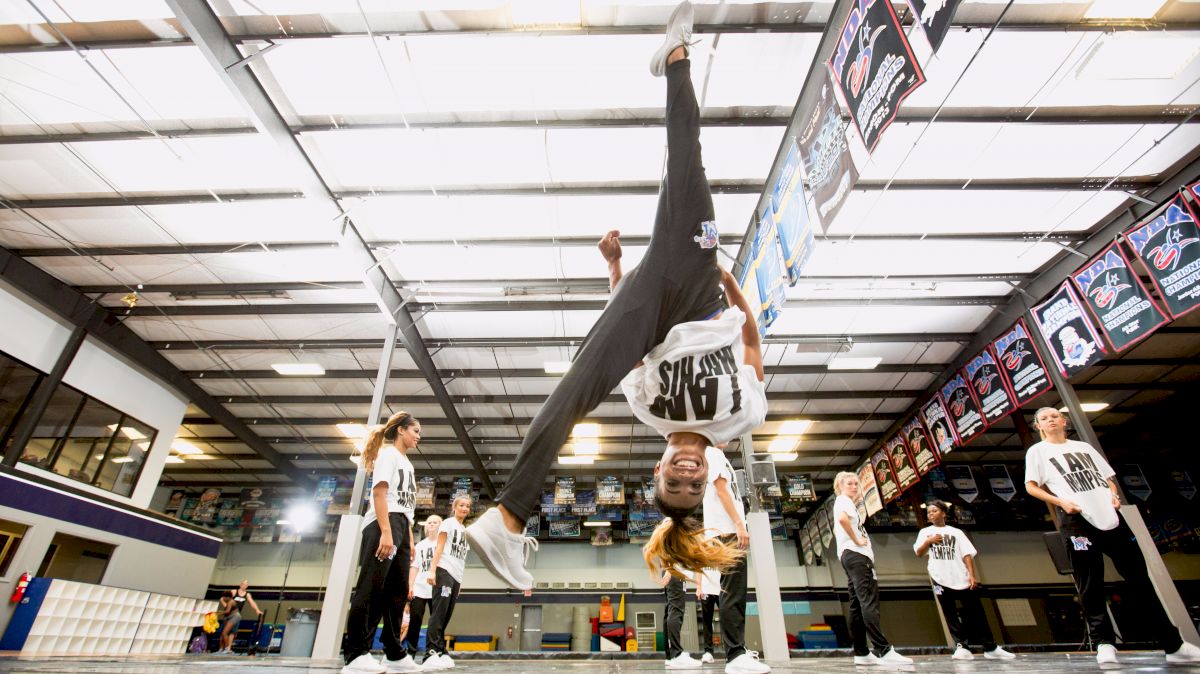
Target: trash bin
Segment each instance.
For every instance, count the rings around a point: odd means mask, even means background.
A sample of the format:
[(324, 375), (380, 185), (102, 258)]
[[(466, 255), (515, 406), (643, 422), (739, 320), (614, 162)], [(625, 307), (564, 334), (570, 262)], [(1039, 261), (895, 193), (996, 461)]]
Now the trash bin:
[(288, 618), (280, 649), (280, 656), (311, 657), (314, 646), (315, 638), (321, 612), (317, 609), (298, 609), (294, 608), (288, 610)]

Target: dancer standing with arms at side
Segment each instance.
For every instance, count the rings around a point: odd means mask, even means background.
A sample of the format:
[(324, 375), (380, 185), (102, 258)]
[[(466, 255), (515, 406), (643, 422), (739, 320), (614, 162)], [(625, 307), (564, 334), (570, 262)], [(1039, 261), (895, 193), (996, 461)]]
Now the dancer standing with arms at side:
[(682, 648), (681, 634), (685, 610), (686, 597), (685, 584), (683, 579), (664, 571), (658, 582), (664, 587), (665, 605), (663, 625), (666, 651), (665, 669), (673, 670), (700, 669), (701, 662), (691, 657), (689, 653)]
[(427, 634), (427, 655), (421, 666), (427, 670), (452, 668), (456, 663), (448, 656), (445, 640), (445, 630), (452, 616), (464, 576), (466, 556), (471, 547), (467, 543), (463, 524), (471, 509), (471, 499), (467, 496), (459, 496), (452, 502), (451, 517), (447, 518), (439, 525), (436, 543), (427, 580), (432, 587), (432, 605)]
[(404, 641), (406, 652), (414, 659), (419, 651), (419, 640), (421, 625), (427, 607), (431, 606), (432, 596), (432, 586), (428, 581), (439, 528), (443, 518), (437, 515), (429, 515), (423, 526), (426, 537), (415, 546), (409, 578), (410, 593), (409, 608), (410, 619), (407, 637)]
[[(347, 664), (342, 669), (343, 674), (382, 674), (386, 672), (411, 672), (420, 670), (405, 650), (398, 637), (408, 593), (409, 561), (413, 553), (412, 526), (414, 516), (416, 485), (414, 468), (406, 453), (417, 447), (421, 437), (420, 423), (408, 412), (399, 412), (389, 418), (383, 426), (375, 427), (368, 435), (361, 458), (363, 467), (372, 474), (370, 508), (364, 519), (360, 557), (360, 569), (348, 616), (344, 655)], [(369, 653), (375, 629), (382, 617), (383, 622), (382, 639), (386, 656), (384, 663), (377, 662)]]
[[(919, 532), (913, 546), (916, 556), (928, 556), (928, 570), (936, 599), (941, 607), (949, 630), (956, 643), (952, 658), (956, 660), (970, 660), (975, 657), (968, 648), (972, 641), (984, 649), (984, 657), (988, 659), (1012, 659), (1016, 656), (997, 645), (988, 626), (979, 596), (979, 582), (974, 560), (977, 553), (967, 535), (958, 528), (945, 524), (949, 508), (943, 501), (932, 501), (926, 504), (926, 514), (930, 524)], [(961, 614), (958, 607), (959, 602), (962, 606)]]
[(1098, 664), (1118, 663), (1113, 625), (1106, 609), (1103, 559), (1106, 554), (1126, 582), (1127, 596), (1144, 598), (1145, 610), (1139, 613), (1139, 621), (1149, 626), (1166, 653), (1167, 662), (1173, 664), (1200, 662), (1200, 648), (1182, 641), (1180, 634), (1163, 609), (1150, 580), (1145, 561), (1132, 533), (1120, 515), (1120, 499), (1114, 471), (1102, 455), (1087, 443), (1066, 439), (1067, 419), (1055, 408), (1045, 407), (1036, 411), (1035, 424), (1042, 440), (1028, 449), (1026, 456), (1026, 489), (1029, 494), (1053, 506), (1060, 534), (1070, 555), (1090, 639), (1096, 647)]
[[(854, 665), (892, 666), (912, 664), (912, 659), (901, 655), (892, 647), (883, 632), (880, 623), (878, 583), (875, 570), (873, 549), (857, 506), (860, 495), (860, 486), (857, 474), (852, 472), (839, 472), (834, 479), (834, 491), (837, 495), (833, 512), (837, 554), (848, 579), (849, 607), (850, 618), (849, 628), (853, 642)], [(868, 648), (868, 639), (873, 649)]]
[(713, 639), (713, 624), (715, 609), (718, 604), (720, 593), (720, 573), (714, 569), (706, 568), (698, 576), (697, 590), (696, 594), (701, 616), (703, 648), (703, 654), (700, 661), (704, 664), (710, 664), (715, 661)]

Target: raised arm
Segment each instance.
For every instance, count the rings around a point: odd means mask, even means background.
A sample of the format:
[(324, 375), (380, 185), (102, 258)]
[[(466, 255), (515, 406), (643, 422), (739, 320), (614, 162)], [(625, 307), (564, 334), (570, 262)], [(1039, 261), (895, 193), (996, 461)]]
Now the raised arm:
[(610, 290), (614, 290), (622, 277), (621, 259), (622, 251), (619, 239), (620, 234), (619, 230), (611, 230), (605, 234), (597, 245), (608, 266), (610, 285)]
[(745, 355), (745, 363), (754, 367), (759, 380), (764, 381), (764, 371), (762, 361), (761, 339), (756, 321), (755, 315), (736, 280), (729, 271), (721, 269), (721, 282), (729, 304), (738, 308), (745, 314), (746, 320), (742, 328), (742, 338)]

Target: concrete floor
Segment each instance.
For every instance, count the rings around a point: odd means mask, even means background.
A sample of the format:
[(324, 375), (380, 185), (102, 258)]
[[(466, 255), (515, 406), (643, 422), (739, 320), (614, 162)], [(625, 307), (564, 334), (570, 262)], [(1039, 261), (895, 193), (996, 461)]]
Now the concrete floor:
[[(270, 656), (251, 658), (240, 656), (185, 656), (107, 659), (89, 657), (24, 659), (0, 655), (0, 674), (36, 673), (105, 674), (206, 674), (214, 672), (250, 672), (254, 674), (328, 674), (339, 670), (341, 662)], [(944, 674), (958, 674), (998, 672), (1010, 673), (1089, 672), (1110, 671), (1169, 672), (1200, 671), (1200, 667), (1166, 667), (1162, 652), (1123, 652), (1121, 664), (1100, 668), (1091, 653), (1042, 653), (1021, 655), (1014, 661), (1000, 663), (979, 658), (969, 662), (952, 661), (948, 656), (918, 656), (914, 666), (900, 670)], [(665, 671), (661, 660), (588, 660), (503, 659), (491, 657), (484, 660), (459, 659), (453, 672), (509, 672), (526, 674), (624, 674), (632, 672), (658, 674)], [(822, 674), (846, 674), (855, 670), (846, 656), (825, 658), (797, 658), (773, 665), (773, 671), (780, 674), (812, 672)], [(723, 674), (723, 667), (710, 664), (697, 674)], [(876, 668), (857, 668), (857, 672), (886, 671)]]

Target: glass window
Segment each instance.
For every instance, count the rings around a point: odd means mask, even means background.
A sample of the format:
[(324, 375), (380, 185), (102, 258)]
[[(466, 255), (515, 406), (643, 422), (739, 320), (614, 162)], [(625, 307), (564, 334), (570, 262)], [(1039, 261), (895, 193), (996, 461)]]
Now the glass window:
[(28, 403), (43, 375), (34, 369), (0, 352), (0, 448), (7, 448), (11, 434), (16, 422)]
[(20, 460), (25, 463), (51, 471), (66, 439), (86, 400), (84, 395), (65, 385), (60, 385), (53, 393), (46, 409), (34, 429), (33, 436), (22, 452)]
[(6, 520), (0, 519), (0, 577), (4, 577), (7, 573), (12, 561), (15, 557), (18, 548), (23, 537), (28, 529), (26, 525)]

